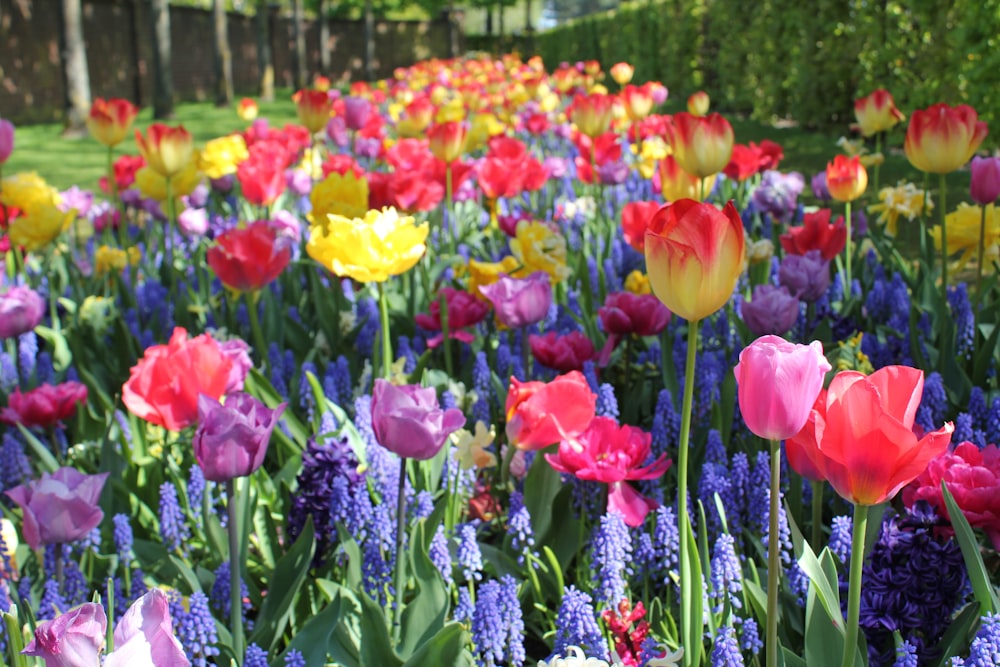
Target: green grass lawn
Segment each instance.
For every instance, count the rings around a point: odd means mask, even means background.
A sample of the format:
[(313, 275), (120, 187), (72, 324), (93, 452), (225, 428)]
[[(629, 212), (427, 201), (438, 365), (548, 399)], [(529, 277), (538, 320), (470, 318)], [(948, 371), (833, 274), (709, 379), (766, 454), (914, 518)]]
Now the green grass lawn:
[[(4, 173), (9, 174), (21, 171), (35, 171), (55, 187), (62, 189), (75, 185), (87, 189), (96, 189), (99, 178), (107, 173), (107, 148), (92, 138), (73, 139), (61, 137), (62, 127), (59, 123), (16, 127), (15, 149), (10, 159), (4, 166)], [(244, 128), (248, 125), (238, 117), (235, 108), (217, 108), (211, 103), (184, 103), (176, 106), (176, 118), (170, 124), (183, 124), (192, 134), (197, 147), (209, 140)], [(280, 126), (298, 119), (288, 90), (278, 90), (274, 102), (260, 103), (260, 116), (268, 118), (273, 125)], [(152, 110), (147, 108), (141, 110), (134, 125), (135, 129), (143, 130), (152, 123)], [(115, 155), (138, 153), (133, 134), (115, 149)]]
[[(96, 189), (98, 179), (106, 173), (106, 148), (92, 139), (65, 139), (60, 136), (61, 126), (54, 124), (17, 127), (15, 150), (4, 170), (6, 174), (22, 171), (36, 171), (54, 186), (63, 189), (75, 184), (83, 188)], [(779, 127), (730, 116), (737, 143), (770, 139), (783, 146), (785, 154), (781, 169), (800, 171), (806, 178), (805, 204), (814, 203), (808, 183), (813, 174), (824, 169), (827, 162), (841, 151), (836, 142), (840, 135), (809, 131), (796, 127)], [(238, 117), (234, 108), (218, 108), (210, 103), (190, 103), (177, 105), (175, 122), (182, 123), (193, 135), (197, 145), (246, 126)], [(894, 184), (900, 180), (913, 180), (920, 186), (923, 182), (923, 175), (910, 166), (902, 152), (903, 128), (899, 126), (889, 137), (886, 161), (881, 170), (881, 185)], [(274, 102), (260, 104), (260, 115), (269, 119), (276, 126), (297, 120), (290, 90), (279, 90)], [(960, 201), (968, 201), (969, 173), (965, 169), (948, 176), (948, 201), (950, 210)], [(137, 119), (135, 127), (143, 131), (152, 121), (150, 109), (143, 109)], [(137, 152), (133, 136), (116, 148), (116, 155)], [(876, 194), (871, 186), (866, 196), (869, 202), (875, 200)], [(931, 188), (936, 194), (938, 181), (936, 176), (931, 181)]]

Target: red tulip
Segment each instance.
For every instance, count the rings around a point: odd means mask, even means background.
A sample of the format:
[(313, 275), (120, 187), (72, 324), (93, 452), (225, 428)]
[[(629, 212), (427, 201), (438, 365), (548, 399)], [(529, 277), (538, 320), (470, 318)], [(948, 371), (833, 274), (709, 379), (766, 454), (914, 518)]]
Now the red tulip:
[(198, 397), (201, 393), (216, 400), (222, 397), (228, 385), (233, 363), (216, 341), (206, 333), (189, 339), (186, 329), (176, 327), (167, 345), (153, 345), (146, 349), (144, 355), (130, 371), (130, 377), (122, 387), (122, 398), (125, 406), (138, 417), (172, 431), (180, 431), (196, 422), (198, 414)]
[(436, 158), (446, 163), (451, 163), (458, 159), (464, 151), (467, 132), (466, 126), (460, 122), (452, 121), (433, 125), (427, 132), (430, 150)]
[(300, 123), (308, 130), (310, 134), (314, 134), (325, 128), (332, 112), (332, 103), (327, 92), (313, 89), (301, 89), (293, 95), (297, 113)]
[(629, 202), (622, 208), (622, 222), (623, 234), (626, 242), (639, 252), (644, 252), (646, 230), (650, 221), (655, 213), (661, 208), (661, 204), (657, 202)]
[(150, 169), (160, 175), (168, 178), (178, 173), (187, 166), (193, 154), (193, 139), (190, 133), (182, 126), (172, 127), (159, 123), (154, 123), (147, 128), (145, 136), (137, 130), (135, 134), (138, 148)]
[(707, 116), (695, 116), (683, 111), (674, 115), (669, 137), (675, 159), (683, 170), (695, 176), (704, 178), (721, 172), (729, 162), (732, 155), (734, 137), (732, 127), (728, 121), (718, 113), (713, 113)]
[(522, 382), (512, 377), (505, 405), (506, 419), (506, 431), (509, 441), (521, 450), (538, 450), (563, 440), (575, 437), (584, 431), (593, 419), (595, 414), (596, 398), (582, 373), (574, 371), (557, 377), (550, 382)]
[(826, 479), (841, 496), (854, 504), (873, 505), (886, 501), (926, 470), (929, 462), (947, 449), (954, 428), (951, 423), (920, 438), (913, 432), (913, 424), (922, 394), (924, 380), (922, 371), (904, 366), (887, 366), (868, 376), (855, 371), (844, 371), (836, 374), (825, 395), (820, 394), (803, 431), (786, 441), (789, 463), (801, 474)]
[(857, 156), (849, 158), (843, 155), (837, 155), (832, 162), (827, 163), (826, 171), (827, 187), (830, 194), (833, 199), (840, 202), (852, 202), (865, 192), (868, 182), (867, 172)]
[(90, 132), (98, 141), (106, 146), (112, 147), (122, 142), (128, 134), (138, 110), (129, 100), (115, 98), (107, 100), (98, 98), (93, 101), (86, 123)]
[(650, 113), (654, 105), (651, 88), (647, 84), (642, 86), (628, 85), (623, 89), (620, 96), (628, 118), (634, 122), (644, 120)]
[(846, 243), (847, 235), (846, 226), (842, 217), (837, 219), (835, 223), (830, 224), (830, 218), (832, 213), (830, 209), (822, 209), (816, 212), (804, 214), (802, 226), (790, 227), (787, 232), (780, 236), (780, 242), (786, 253), (794, 255), (803, 255), (812, 250), (819, 250), (824, 260), (829, 261), (836, 257), (843, 249)]
[(228, 230), (216, 238), (216, 242), (206, 253), (207, 262), (226, 287), (239, 292), (251, 292), (260, 289), (278, 277), (288, 264), (291, 258), (291, 248), (284, 238), (279, 239), (278, 233), (268, 221), (258, 221), (244, 228), (235, 228)]
[(76, 414), (77, 406), (86, 403), (88, 396), (87, 387), (81, 383), (69, 381), (58, 385), (43, 384), (22, 394), (16, 387), (8, 399), (8, 406), (0, 411), (0, 422), (12, 425), (20, 424), (26, 427), (51, 427)]
[(277, 156), (270, 157), (265, 154), (255, 158), (255, 153), (251, 153), (250, 157), (242, 162), (237, 167), (236, 176), (240, 183), (244, 198), (250, 203), (256, 206), (270, 206), (284, 191), (287, 186), (283, 161)]
[(587, 95), (577, 95), (574, 99), (568, 110), (569, 117), (581, 133), (592, 138), (596, 137), (608, 131), (611, 123), (613, 112), (613, 97), (599, 93), (592, 93)]

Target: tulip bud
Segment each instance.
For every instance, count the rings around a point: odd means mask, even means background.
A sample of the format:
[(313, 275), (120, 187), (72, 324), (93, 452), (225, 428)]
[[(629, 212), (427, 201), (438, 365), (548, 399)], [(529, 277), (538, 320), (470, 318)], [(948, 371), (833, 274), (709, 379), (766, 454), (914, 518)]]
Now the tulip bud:
[(706, 116), (710, 107), (710, 96), (704, 91), (698, 91), (691, 95), (687, 101), (687, 109), (690, 114), (696, 116)]
[(850, 158), (839, 154), (827, 165), (826, 174), (827, 186), (832, 198), (840, 202), (849, 202), (853, 201), (862, 195), (867, 187), (868, 180), (867, 173), (858, 156)]
[(994, 157), (973, 157), (971, 165), (971, 177), (970, 190), (971, 198), (977, 203), (984, 206), (991, 204), (1000, 196), (1000, 158)]

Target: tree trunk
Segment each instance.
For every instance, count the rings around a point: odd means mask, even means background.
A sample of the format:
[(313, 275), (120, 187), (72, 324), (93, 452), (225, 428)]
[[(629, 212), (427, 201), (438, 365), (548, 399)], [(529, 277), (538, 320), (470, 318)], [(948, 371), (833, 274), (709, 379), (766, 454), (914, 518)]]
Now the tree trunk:
[(87, 135), (86, 119), (91, 105), (91, 93), (82, 19), (82, 8), (80, 0), (62, 0), (63, 25), (64, 29), (64, 46), (63, 59), (66, 84), (66, 114), (64, 135)]
[(151, 0), (151, 14), (153, 33), (153, 76), (154, 80), (153, 103), (153, 119), (168, 119), (174, 116), (174, 89), (172, 75), (172, 51), (169, 6), (168, 0)]
[(327, 15), (327, 0), (319, 0), (317, 12), (317, 20), (319, 21), (320, 59), (320, 64), (321, 74), (328, 77), (331, 67), (331, 56), (329, 47), (330, 35), (329, 21)]
[(365, 77), (367, 81), (374, 81), (375, 77), (375, 38), (373, 0), (365, 0), (364, 19), (364, 36), (365, 48), (364, 61)]
[(295, 68), (294, 75), (295, 85), (297, 89), (302, 89), (308, 87), (308, 76), (306, 58), (306, 47), (304, 17), (304, 0), (294, 0), (293, 5), (293, 12), (295, 51)]
[(259, 94), (262, 101), (270, 101), (274, 100), (274, 71), (273, 56), (271, 46), (271, 15), (268, 6), (268, 0), (258, 0), (255, 21), (255, 26), (259, 75)]
[(449, 36), (449, 56), (452, 58), (457, 58), (459, 54), (459, 27), (456, 18), (456, 9), (454, 0), (450, 0), (447, 13)]
[(228, 35), (228, 23), (225, 5), (225, 0), (213, 0), (214, 48), (216, 84), (216, 105), (220, 107), (231, 106), (234, 94), (233, 87), (232, 54), (230, 47)]

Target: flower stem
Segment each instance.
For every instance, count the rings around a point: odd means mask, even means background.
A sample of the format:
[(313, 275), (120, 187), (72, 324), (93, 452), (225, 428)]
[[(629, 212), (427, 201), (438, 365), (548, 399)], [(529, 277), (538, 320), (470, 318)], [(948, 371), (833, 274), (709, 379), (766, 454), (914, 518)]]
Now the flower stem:
[(257, 310), (257, 303), (259, 295), (259, 291), (254, 291), (246, 294), (246, 301), (251, 330), (255, 347), (257, 347), (257, 353), (260, 359), (267, 360), (267, 355), (268, 347), (261, 327)]
[(524, 326), (521, 330), (521, 348), (523, 372), (525, 381), (530, 381), (531, 377), (530, 367), (531, 363), (531, 352), (529, 340), (529, 334), (528, 327)]
[(947, 302), (948, 270), (947, 266), (948, 256), (946, 215), (947, 215), (946, 198), (946, 174), (940, 174), (941, 220), (941, 247), (942, 269), (942, 296), (945, 304)]
[(777, 667), (779, 650), (778, 639), (778, 593), (780, 574), (779, 506), (780, 496), (780, 441), (771, 439), (770, 444), (771, 474), (770, 481), (769, 529), (767, 546), (768, 556), (767, 610), (767, 632), (765, 644), (767, 648), (766, 663), (767, 667)]
[[(875, 196), (878, 197), (879, 189), (879, 182), (880, 162), (876, 159), (874, 166), (873, 183)], [(876, 155), (881, 155), (882, 138), (883, 132), (880, 131), (875, 134), (875, 149)]]
[[(981, 213), (980, 230), (978, 248), (977, 272), (975, 293), (977, 303), (981, 306), (985, 306), (985, 300), (982, 291), (982, 280), (984, 260), (986, 218), (987, 206), (983, 204)], [(973, 310), (978, 320), (979, 307)]]
[(865, 505), (855, 505), (853, 524), (852, 547), (849, 586), (848, 609), (848, 617), (846, 629), (846, 635), (842, 667), (854, 667), (858, 641), (859, 629), (861, 582), (865, 547), (865, 540), (869, 507)]
[(391, 346), (388, 306), (387, 298), (383, 282), (379, 282), (378, 286), (381, 327), (382, 357), (382, 377), (388, 380), (391, 376), (392, 352)]
[(446, 166), (446, 207), (445, 211), (448, 221), (448, 228), (441, 231), (447, 234), (449, 241), (449, 249), (452, 256), (457, 255), (457, 248), (458, 226), (454, 216), (453, 195), (452, 166), (450, 162)]
[(454, 377), (453, 369), (450, 320), (450, 313), (447, 298), (444, 294), (440, 294), (439, 298), (440, 312), (439, 317), (443, 336), (442, 343), (442, 348), (446, 371), (449, 377)]
[(844, 294), (845, 300), (850, 297), (852, 281), (852, 256), (853, 252), (852, 243), (852, 222), (851, 201), (845, 202), (845, 219), (847, 232), (845, 250), (845, 273)]
[(227, 495), (228, 531), (230, 559), (230, 616), (233, 645), (233, 649), (238, 661), (244, 657), (242, 613), (242, 592), (241, 588), (243, 559), (240, 542), (240, 512), (235, 479), (231, 479), (226, 482)]
[(403, 605), (405, 578), (403, 542), (405, 523), (406, 500), (405, 493), (406, 471), (407, 457), (400, 457), (400, 467), (397, 500), (397, 518), (395, 548), (395, 582), (393, 624), (394, 632), (397, 642), (401, 635), (401, 617)]
[[(685, 528), (685, 522), (690, 522), (687, 505), (688, 455), (695, 374), (696, 356), (700, 320), (688, 321), (688, 342), (682, 408), (682, 417), (678, 453), (678, 523), (680, 527), (679, 563), (681, 573), (689, 572), (689, 549), (687, 545), (688, 532)], [(692, 637), (701, 637), (701, 631), (692, 634), (693, 623), (701, 623), (702, 619), (691, 618), (690, 599), (692, 595), (701, 595), (701, 582), (691, 581), (682, 575), (681, 582), (681, 632), (682, 644)], [(695, 665), (695, 656), (701, 652), (691, 645), (684, 653), (684, 665)]]

